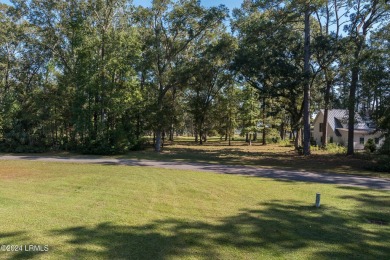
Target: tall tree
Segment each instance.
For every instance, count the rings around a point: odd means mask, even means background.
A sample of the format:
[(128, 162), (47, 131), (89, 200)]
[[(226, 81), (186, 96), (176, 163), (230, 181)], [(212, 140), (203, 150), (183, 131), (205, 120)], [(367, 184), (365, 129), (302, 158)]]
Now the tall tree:
[(191, 64), (187, 64), (192, 72), (189, 72), (193, 75), (189, 81), (189, 89), (187, 97), (189, 98), (190, 110), (194, 117), (194, 122), (199, 138), (200, 144), (202, 144), (202, 139), (208, 133), (205, 133), (204, 124), (209, 112), (211, 106), (223, 88), (229, 87), (232, 83), (233, 77), (229, 71), (229, 67), (234, 54), (234, 42), (232, 37), (221, 31), (218, 33), (213, 32), (208, 38), (207, 36), (203, 39), (203, 43), (198, 41), (197, 44), (196, 49), (200, 49), (198, 53), (199, 58), (191, 60)]
[(352, 50), (351, 59), (351, 78), (348, 105), (348, 143), (347, 154), (350, 155), (354, 154), (354, 138), (355, 114), (356, 96), (362, 60), (364, 59), (362, 54), (366, 46), (366, 41), (370, 31), (376, 24), (380, 23), (389, 17), (389, 5), (385, 3), (387, 1), (381, 0), (355, 0), (348, 2), (348, 7), (350, 10), (349, 23), (345, 28), (346, 31), (350, 40)]
[(292, 130), (296, 132), (296, 149), (300, 146), (300, 133), (302, 119), (303, 107), (303, 84), (304, 80), (303, 71), (303, 52), (304, 42), (301, 29), (304, 21), (297, 19), (301, 22), (295, 22), (296, 17), (301, 18), (298, 14), (291, 15), (292, 11), (284, 6), (282, 1), (274, 1), (270, 2), (264, 1), (246, 1), (241, 10), (235, 10), (235, 20), (233, 24), (233, 28), (238, 30), (240, 42), (234, 64), (234, 69), (240, 72), (244, 80), (259, 91), (260, 95), (269, 98), (278, 98), (286, 103), (286, 109), (290, 114)]
[[(328, 110), (330, 109), (331, 101), (331, 92), (336, 82), (339, 69), (337, 65), (337, 62), (343, 48), (343, 40), (340, 33), (342, 29), (341, 27), (342, 23), (341, 19), (345, 14), (345, 1), (333, 0), (328, 0), (324, 6), (315, 11), (316, 22), (318, 23), (319, 31), (314, 35), (313, 50), (313, 55), (318, 68), (318, 72), (323, 79), (321, 84), (323, 84), (322, 90), (323, 94), (323, 106), (320, 107), (324, 109), (324, 114), (323, 125), (326, 126), (328, 121)], [(323, 127), (322, 145), (325, 149), (327, 145), (328, 139), (328, 127)]]
[(227, 15), (227, 10), (224, 6), (208, 8), (208, 9), (201, 6), (199, 1), (193, 0), (185, 0), (178, 2), (174, 2), (167, 0), (153, 0), (151, 8), (140, 8), (139, 13), (139, 21), (142, 27), (145, 28), (145, 45), (144, 49), (146, 58), (151, 61), (151, 66), (149, 69), (156, 93), (156, 111), (155, 130), (156, 136), (155, 149), (158, 153), (161, 149), (161, 141), (163, 129), (167, 121), (164, 112), (164, 100), (167, 92), (173, 88), (183, 84), (188, 79), (186, 74), (181, 73), (183, 63), (182, 60), (191, 49), (191, 46), (198, 40), (204, 36), (205, 32), (212, 30), (221, 23)]

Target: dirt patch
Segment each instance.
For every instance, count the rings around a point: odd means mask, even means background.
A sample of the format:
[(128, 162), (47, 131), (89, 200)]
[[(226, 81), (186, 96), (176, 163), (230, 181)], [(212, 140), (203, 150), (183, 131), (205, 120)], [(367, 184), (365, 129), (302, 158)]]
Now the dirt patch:
[(41, 178), (44, 173), (45, 177), (48, 174), (45, 174), (43, 170), (38, 167), (34, 168), (28, 167), (23, 165), (23, 162), (16, 163), (16, 161), (12, 162), (12, 161), (5, 162), (7, 163), (0, 162), (0, 178), (1, 180), (14, 179), (24, 179), (37, 178)]

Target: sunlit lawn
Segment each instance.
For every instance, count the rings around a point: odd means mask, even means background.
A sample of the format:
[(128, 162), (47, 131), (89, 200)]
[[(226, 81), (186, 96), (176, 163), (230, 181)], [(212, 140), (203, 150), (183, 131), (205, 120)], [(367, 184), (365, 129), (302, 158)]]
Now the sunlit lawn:
[(179, 137), (172, 143), (168, 142), (161, 153), (155, 153), (152, 148), (142, 151), (131, 152), (123, 157), (130, 158), (160, 160), (166, 160), (190, 162), (211, 163), (242, 165), (248, 165), (266, 168), (273, 168), (297, 170), (332, 173), (363, 175), (390, 178), (390, 173), (376, 172), (368, 170), (367, 166), (373, 165), (372, 156), (367, 156), (362, 153), (358, 153), (357, 156), (351, 157), (341, 154), (337, 154), (318, 149), (319, 148), (312, 148), (312, 156), (301, 156), (295, 151), (293, 146), (288, 146), (277, 144), (272, 144), (262, 145), (260, 141), (254, 142), (250, 146), (241, 139), (232, 142), (230, 147), (226, 141), (222, 141), (218, 138), (210, 138), (209, 141), (201, 145), (196, 144), (191, 137)]
[[(390, 254), (390, 192), (351, 188), (320, 184), (278, 181), (269, 179), (198, 172), (122, 166), (47, 163), (26, 161), (0, 161), (0, 245), (49, 245), (49, 252), (0, 252), (0, 258), (73, 259), (163, 259), (186, 258), (229, 259), (319, 259), (323, 258), (364, 259), (387, 259)], [(313, 208), (316, 191), (322, 194), (322, 205), (320, 209)]]
[(163, 161), (168, 161), (189, 162), (219, 164), (236, 165), (245, 165), (264, 168), (273, 168), (278, 169), (306, 171), (324, 173), (349, 174), (375, 177), (390, 178), (390, 172), (380, 172), (371, 170), (376, 166), (375, 162), (379, 157), (374, 154), (369, 155), (363, 151), (357, 152), (356, 156), (350, 156), (322, 150), (317, 147), (312, 147), (312, 154), (309, 156), (303, 156), (299, 155), (292, 145), (286, 145), (271, 143), (263, 146), (260, 141), (254, 142), (250, 146), (241, 138), (237, 138), (228, 145), (228, 142), (215, 137), (211, 138), (205, 143), (201, 145), (195, 143), (192, 137), (176, 137), (174, 142), (165, 142), (162, 152), (156, 153), (153, 148), (151, 138), (149, 138), (149, 145), (146, 145), (144, 150), (138, 151), (132, 151), (124, 155), (104, 156), (99, 156), (83, 155), (66, 152), (52, 152), (40, 154), (25, 154), (28, 156), (37, 156), (74, 157), (87, 157), (91, 158), (110, 157), (125, 159), (143, 159)]

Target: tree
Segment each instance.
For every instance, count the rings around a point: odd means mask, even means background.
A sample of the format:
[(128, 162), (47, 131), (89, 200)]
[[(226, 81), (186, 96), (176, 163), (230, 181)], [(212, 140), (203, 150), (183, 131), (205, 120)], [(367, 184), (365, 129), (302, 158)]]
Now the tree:
[[(29, 136), (34, 135), (34, 142), (46, 147), (51, 142), (53, 147), (58, 146), (91, 153), (111, 153), (126, 150), (135, 145), (134, 128), (131, 107), (139, 97), (134, 68), (138, 58), (139, 50), (137, 32), (132, 25), (129, 13), (130, 7), (124, 0), (106, 1), (40, 1), (14, 1), (13, 14), (21, 20), (15, 24), (24, 24), (27, 30), (22, 39), (23, 52), (28, 56), (19, 53), (26, 69), (18, 69), (18, 79), (26, 89), (19, 88), (14, 91), (18, 97), (24, 99), (21, 104), (29, 105), (22, 110), (32, 113), (19, 115), (15, 118), (25, 118), (19, 128), (13, 127), (19, 133)], [(28, 98), (36, 102), (25, 102)]]
[(168, 91), (175, 87), (182, 86), (188, 79), (188, 74), (183, 74), (183, 59), (191, 50), (191, 46), (204, 36), (206, 32), (212, 30), (221, 23), (227, 14), (227, 10), (224, 6), (208, 8), (208, 9), (201, 7), (199, 1), (193, 0), (185, 0), (178, 3), (174, 3), (168, 0), (153, 0), (151, 8), (140, 8), (139, 13), (139, 23), (144, 29), (145, 38), (144, 47), (145, 57), (150, 60), (151, 66), (148, 70), (151, 76), (150, 78), (156, 92), (156, 113), (155, 128), (156, 136), (155, 149), (158, 153), (161, 149), (161, 144), (162, 132), (167, 120), (164, 114), (164, 99)]
[[(342, 52), (343, 40), (340, 34), (342, 22), (340, 19), (345, 15), (344, 11), (345, 7), (345, 1), (331, 0), (325, 2), (325, 5), (315, 11), (316, 23), (317, 21), (319, 29), (315, 35), (312, 46), (315, 62), (318, 66), (317, 73), (321, 76), (324, 87), (322, 88), (323, 96), (323, 105), (320, 107), (324, 109), (324, 116), (323, 125), (327, 125), (328, 119), (328, 110), (330, 109), (331, 99), (331, 92), (336, 82), (338, 73), (340, 69), (337, 65), (338, 58)], [(322, 145), (325, 149), (327, 145), (328, 139), (327, 127), (323, 128)]]
[(389, 17), (389, 6), (382, 0), (355, 0), (348, 2), (348, 7), (351, 11), (349, 18), (349, 23), (345, 28), (351, 43), (352, 52), (350, 64), (351, 64), (351, 78), (348, 105), (348, 145), (347, 154), (350, 155), (354, 154), (354, 140), (355, 112), (356, 96), (361, 66), (363, 59), (362, 53), (366, 47), (366, 41), (370, 31), (374, 26)]
[(202, 42), (198, 41), (196, 47), (199, 58), (192, 60), (191, 64), (187, 64), (190, 68), (192, 77), (189, 81), (189, 88), (187, 96), (190, 107), (190, 112), (194, 118), (194, 123), (196, 130), (196, 134), (199, 135), (199, 141), (202, 145), (204, 137), (208, 134), (205, 133), (204, 124), (212, 105), (216, 100), (222, 89), (227, 87), (233, 84), (233, 78), (229, 70), (229, 67), (234, 54), (234, 42), (232, 37), (219, 31), (219, 33), (213, 32), (208, 38), (206, 35)]
[(290, 13), (280, 1), (275, 1), (276, 5), (266, 1), (254, 1), (256, 3), (246, 2), (241, 10), (235, 10), (233, 28), (238, 31), (240, 41), (235, 60), (233, 69), (237, 71), (242, 75), (242, 79), (259, 91), (259, 95), (271, 99), (279, 99), (280, 102), (285, 102), (285, 110), (289, 112), (291, 121), (291, 129), (296, 133), (296, 149), (300, 144), (300, 133), (303, 109), (303, 85), (304, 79), (303, 72), (303, 38), (299, 27), (302, 23), (291, 22), (292, 17)]
[(310, 80), (311, 76), (310, 59), (311, 52), (310, 47), (310, 15), (311, 9), (309, 3), (305, 3), (304, 22), (305, 26), (304, 27), (304, 69), (303, 67), (304, 73), (304, 99), (303, 104), (304, 102), (303, 116), (304, 126), (304, 130), (303, 155), (310, 155), (310, 96)]
[(224, 88), (223, 92), (218, 101), (218, 108), (215, 114), (219, 116), (218, 117), (220, 124), (219, 128), (219, 132), (221, 136), (225, 136), (225, 141), (227, 140), (230, 147), (232, 138), (234, 138), (235, 129), (237, 128), (238, 124), (238, 118), (240, 98), (241, 91), (236, 84), (231, 84)]
[[(242, 132), (246, 137), (246, 142), (251, 142), (251, 137), (255, 135), (259, 129), (260, 115), (260, 102), (259, 93), (252, 87), (248, 85), (243, 86), (241, 97), (240, 117), (242, 128)], [(266, 125), (263, 119), (262, 125), (263, 127), (263, 133), (265, 133)], [(263, 111), (263, 115), (265, 115), (264, 110)], [(265, 97), (261, 99), (265, 100)], [(265, 106), (262, 107), (265, 109)]]

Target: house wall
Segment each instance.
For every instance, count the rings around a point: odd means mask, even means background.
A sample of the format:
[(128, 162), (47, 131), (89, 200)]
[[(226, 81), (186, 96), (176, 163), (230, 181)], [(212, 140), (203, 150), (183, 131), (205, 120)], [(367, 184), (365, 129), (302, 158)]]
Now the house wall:
[[(324, 119), (323, 113), (320, 112), (315, 119), (313, 123), (313, 127), (312, 137), (315, 141), (318, 146), (322, 145), (321, 139), (323, 134), (323, 132), (320, 132), (320, 126), (319, 128), (320, 123), (323, 123), (323, 119)], [(338, 143), (342, 142), (342, 139), (335, 134), (329, 124), (328, 122), (327, 125), (327, 136), (328, 144), (333, 138), (333, 143)]]
[[(377, 144), (377, 148), (381, 147), (384, 141), (384, 137), (381, 138), (382, 134), (381, 132), (378, 132), (374, 134), (361, 133), (358, 131), (354, 133), (353, 142), (353, 148), (356, 150), (362, 150), (364, 149), (364, 145), (367, 143), (368, 139), (372, 139), (375, 140), (375, 138), (379, 138), (379, 144)], [(346, 130), (340, 130), (341, 136), (340, 138), (337, 138), (337, 141), (334, 142), (337, 143), (341, 145), (346, 146), (348, 145), (348, 131)], [(360, 144), (360, 138), (364, 138), (364, 144)]]
[[(375, 138), (380, 138), (379, 140), (379, 144), (377, 144), (377, 148), (379, 148), (382, 144), (383, 146), (384, 138), (383, 136), (381, 139), (382, 133), (380, 132), (378, 132), (374, 134), (365, 134), (357, 132), (357, 134), (355, 131), (354, 138), (354, 149), (356, 150), (360, 150), (364, 149), (364, 145), (366, 144), (369, 139), (371, 139), (375, 140)], [(347, 146), (348, 142), (348, 131), (342, 131), (341, 133), (342, 135), (343, 145)], [(360, 138), (364, 138), (364, 144), (360, 144)]]
[[(378, 132), (374, 134), (368, 134), (356, 133), (355, 131), (354, 140), (354, 149), (358, 150), (363, 149), (364, 149), (364, 145), (368, 140), (369, 139), (371, 139), (380, 138), (379, 144), (377, 145), (378, 149), (384, 142), (384, 138), (382, 137), (381, 139), (382, 132)], [(328, 143), (330, 143), (331, 139), (333, 139), (333, 143), (339, 144), (345, 146), (347, 146), (348, 142), (348, 131), (345, 129), (344, 131), (340, 129), (341, 137), (337, 136), (330, 126), (328, 122), (327, 124), (328, 136), (327, 135)], [(321, 139), (323, 132), (319, 132), (319, 124), (323, 122), (323, 114), (321, 111), (316, 117), (313, 123), (313, 128), (312, 137), (316, 142), (317, 145), (322, 145)], [(360, 138), (364, 136), (364, 144), (361, 144), (360, 143)]]
[(321, 145), (321, 137), (322, 133), (319, 132), (319, 123), (322, 122), (323, 122), (323, 115), (322, 113), (318, 113), (313, 123), (313, 128), (312, 137), (315, 141), (317, 145)]

